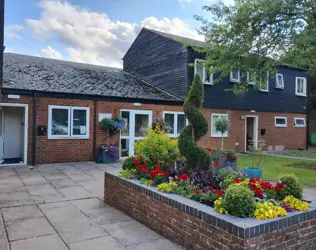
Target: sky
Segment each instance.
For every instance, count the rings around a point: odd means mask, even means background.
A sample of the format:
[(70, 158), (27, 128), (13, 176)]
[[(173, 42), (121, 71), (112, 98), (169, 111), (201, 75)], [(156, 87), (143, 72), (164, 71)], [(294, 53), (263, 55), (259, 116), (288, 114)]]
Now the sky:
[[(192, 17), (197, 14), (211, 19), (211, 15), (202, 9), (202, 5), (214, 4), (218, 0), (66, 0), (6, 0), (5, 13), (5, 52), (9, 52), (93, 64), (122, 68), (122, 58), (142, 28), (145, 27), (173, 34), (189, 37), (194, 39), (203, 40), (203, 37), (198, 35), (196, 30), (200, 24)], [(232, 4), (234, 0), (224, 0), (225, 3)]]

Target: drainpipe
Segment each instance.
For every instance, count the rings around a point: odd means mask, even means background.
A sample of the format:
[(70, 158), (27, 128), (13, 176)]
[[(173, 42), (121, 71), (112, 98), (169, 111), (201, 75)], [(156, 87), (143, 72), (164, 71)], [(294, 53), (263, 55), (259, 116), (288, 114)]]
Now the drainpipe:
[(310, 116), (311, 108), (310, 97), (312, 81), (315, 80), (310, 76), (309, 75), (308, 80), (307, 87), (308, 85), (307, 101), (307, 113), (306, 130), (306, 150), (310, 149), (309, 148), (310, 142), (310, 135), (309, 137), (310, 129)]
[[(2, 92), (3, 80), (3, 61), (4, 45), (4, 25), (5, 5), (5, 0), (0, 0), (0, 92), (1, 90)], [(0, 93), (1, 95), (1, 92)]]
[(37, 110), (37, 96), (35, 90), (33, 93), (33, 129), (32, 138), (33, 136), (32, 143), (32, 165), (35, 166), (36, 164), (36, 130)]
[(93, 129), (93, 160), (96, 160), (96, 128), (97, 124), (96, 119), (97, 119), (97, 115), (96, 100), (94, 100), (94, 114)]

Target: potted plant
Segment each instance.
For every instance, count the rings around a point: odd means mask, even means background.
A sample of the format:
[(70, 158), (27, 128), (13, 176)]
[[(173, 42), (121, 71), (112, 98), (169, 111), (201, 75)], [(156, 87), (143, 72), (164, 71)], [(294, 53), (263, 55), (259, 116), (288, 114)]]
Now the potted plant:
[(258, 148), (255, 147), (253, 141), (251, 141), (249, 148), (251, 160), (251, 165), (250, 167), (246, 167), (242, 170), (248, 175), (249, 178), (261, 178), (262, 174), (262, 166), (268, 161), (268, 157), (265, 153), (264, 149), (266, 144), (265, 145), (265, 141), (261, 138), (258, 143)]
[(100, 145), (99, 150), (100, 148), (100, 157), (99, 155), (100, 162), (98, 163), (111, 163), (116, 162), (119, 157), (119, 148), (115, 145)]
[(222, 152), (224, 149), (224, 134), (228, 131), (229, 127), (229, 120), (225, 118), (220, 118), (218, 119), (217, 119), (215, 123), (215, 127), (216, 131), (221, 133), (221, 137), (222, 139), (221, 144), (221, 148)]

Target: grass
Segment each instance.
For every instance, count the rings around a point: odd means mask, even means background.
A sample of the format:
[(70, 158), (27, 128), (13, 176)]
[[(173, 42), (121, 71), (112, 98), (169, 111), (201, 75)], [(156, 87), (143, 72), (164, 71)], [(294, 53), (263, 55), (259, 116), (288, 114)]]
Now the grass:
[[(288, 173), (292, 173), (296, 175), (304, 186), (312, 187), (316, 187), (316, 169), (314, 170), (304, 168), (296, 167), (288, 167), (295, 165), (307, 166), (316, 163), (316, 162), (298, 160), (290, 159), (279, 157), (269, 157), (268, 161), (263, 167), (263, 178), (270, 180), (276, 180), (283, 174)], [(251, 156), (240, 156), (238, 159), (238, 169), (242, 169), (247, 166), (251, 166)]]
[(316, 160), (316, 152), (307, 152), (304, 151), (300, 152), (285, 152), (280, 154), (290, 156), (300, 157), (311, 158), (315, 158)]

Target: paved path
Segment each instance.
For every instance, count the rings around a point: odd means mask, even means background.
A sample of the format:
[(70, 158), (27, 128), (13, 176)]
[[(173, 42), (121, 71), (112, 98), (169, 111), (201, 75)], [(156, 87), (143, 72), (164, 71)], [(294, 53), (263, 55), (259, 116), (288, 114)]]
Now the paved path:
[(91, 162), (87, 163), (57, 164), (42, 165), (32, 171), (27, 167), (0, 167), (0, 250), (7, 250), (96, 250), (148, 250), (175, 250), (181, 248), (114, 208), (103, 203), (103, 189), (104, 169), (120, 167), (120, 164), (103, 165)]
[(285, 155), (279, 154), (270, 153), (267, 153), (266, 155), (278, 157), (292, 159), (300, 160), (309, 161), (316, 161), (316, 158), (312, 158), (300, 157)]

